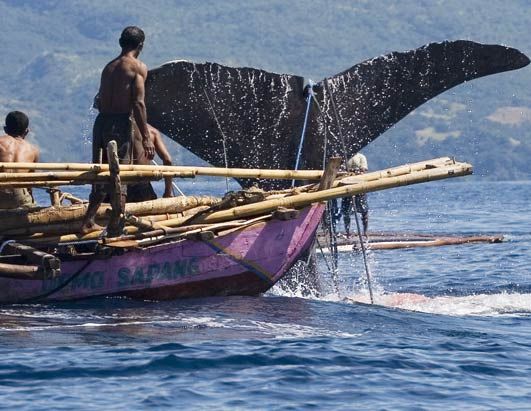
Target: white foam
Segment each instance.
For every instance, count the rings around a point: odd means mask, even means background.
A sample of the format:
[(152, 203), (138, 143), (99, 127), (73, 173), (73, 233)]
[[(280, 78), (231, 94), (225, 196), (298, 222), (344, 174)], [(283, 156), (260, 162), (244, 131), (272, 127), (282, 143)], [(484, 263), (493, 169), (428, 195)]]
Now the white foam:
[[(388, 307), (420, 312), (453, 316), (504, 316), (527, 315), (531, 314), (531, 294), (509, 293), (487, 294), (480, 294), (465, 296), (446, 296), (428, 297), (420, 294), (404, 293), (392, 293), (375, 295), (375, 304)], [(364, 294), (349, 297), (345, 301), (352, 302), (370, 303), (368, 296)]]

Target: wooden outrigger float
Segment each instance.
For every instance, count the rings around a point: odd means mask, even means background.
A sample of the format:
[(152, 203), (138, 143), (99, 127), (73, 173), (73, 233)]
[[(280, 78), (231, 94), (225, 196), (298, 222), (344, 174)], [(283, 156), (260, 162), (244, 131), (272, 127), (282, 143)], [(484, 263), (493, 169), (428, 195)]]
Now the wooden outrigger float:
[[(500, 243), (504, 241), (504, 236), (499, 234), (493, 235), (458, 235), (436, 234), (419, 233), (403, 232), (399, 233), (371, 232), (369, 236), (363, 241), (366, 241), (366, 248), (372, 250), (387, 250), (419, 248), (481, 243)], [(361, 246), (358, 236), (347, 237), (343, 235), (339, 235), (335, 245), (338, 252), (361, 252)], [(330, 248), (326, 246), (322, 247), (324, 253), (331, 253)], [(321, 243), (326, 244), (327, 240), (324, 236), (320, 236)]]
[(99, 223), (110, 224), (118, 217), (124, 226), (123, 235), (111, 237), (106, 233), (98, 231), (82, 236), (78, 233), (87, 204), (60, 205), (57, 199), (75, 199), (52, 192), (51, 198), (55, 205), (47, 208), (0, 210), (0, 303), (73, 300), (98, 296), (121, 296), (156, 300), (219, 295), (257, 295), (271, 288), (312, 245), (325, 208), (324, 201), (366, 192), (472, 174), (472, 165), (457, 162), (449, 158), (441, 158), (357, 176), (338, 174), (339, 159), (332, 159), (324, 171), (262, 170), (154, 166), (121, 166), (113, 171), (113, 165), (0, 163), (0, 187), (53, 187), (66, 184), (111, 183), (119, 177), (123, 183), (160, 179), (167, 176), (190, 177), (197, 175), (211, 175), (244, 178), (278, 178), (320, 181), (291, 189), (274, 191), (250, 190), (227, 194), (223, 199), (208, 196), (162, 199), (141, 203), (127, 204), (124, 210), (117, 209), (116, 202), (100, 207), (97, 215)]

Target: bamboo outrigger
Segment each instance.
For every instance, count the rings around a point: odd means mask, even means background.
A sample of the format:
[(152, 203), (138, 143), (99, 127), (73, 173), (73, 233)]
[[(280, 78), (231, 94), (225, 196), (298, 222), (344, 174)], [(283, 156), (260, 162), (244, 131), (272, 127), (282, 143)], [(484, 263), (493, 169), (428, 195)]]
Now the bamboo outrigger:
[(0, 210), (0, 235), (4, 244), (0, 258), (0, 302), (14, 302), (75, 299), (102, 295), (121, 295), (139, 298), (165, 299), (206, 295), (257, 294), (269, 289), (312, 244), (327, 200), (372, 191), (471, 174), (472, 166), (446, 157), (352, 177), (338, 171), (339, 161), (333, 160), (325, 171), (257, 170), (192, 167), (119, 165), (118, 169), (104, 164), (16, 163), (0, 163), (0, 187), (54, 187), (60, 184), (114, 183), (117, 191), (121, 183), (160, 179), (168, 176), (185, 178), (202, 175), (248, 178), (296, 179), (321, 182), (273, 192), (253, 190), (229, 194), (222, 199), (208, 196), (172, 198), (129, 204), (122, 210), (116, 202), (100, 207), (97, 216), (99, 222), (124, 228), (121, 235), (98, 231), (84, 235), (78, 233), (87, 204), (57, 205), (60, 199), (70, 198), (53, 194), (55, 206), (43, 208)]

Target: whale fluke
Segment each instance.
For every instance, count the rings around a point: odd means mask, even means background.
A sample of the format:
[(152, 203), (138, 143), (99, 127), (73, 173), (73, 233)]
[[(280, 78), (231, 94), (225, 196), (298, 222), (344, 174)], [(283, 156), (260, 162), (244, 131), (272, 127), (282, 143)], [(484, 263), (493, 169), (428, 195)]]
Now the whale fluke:
[[(226, 67), (215, 63), (195, 63), (178, 61), (150, 70), (146, 84), (146, 101), (149, 122), (171, 138), (211, 164), (222, 167), (294, 168), (306, 107), (304, 80), (301, 76), (271, 73), (259, 69)], [(407, 52), (395, 52), (360, 63), (334, 76), (324, 79), (313, 86), (314, 99), (311, 109), (299, 168), (321, 168), (326, 145), (326, 155), (353, 155), (426, 101), (459, 84), (483, 76), (521, 68), (529, 64), (529, 58), (515, 49), (498, 45), (486, 45), (463, 40), (429, 44)]]

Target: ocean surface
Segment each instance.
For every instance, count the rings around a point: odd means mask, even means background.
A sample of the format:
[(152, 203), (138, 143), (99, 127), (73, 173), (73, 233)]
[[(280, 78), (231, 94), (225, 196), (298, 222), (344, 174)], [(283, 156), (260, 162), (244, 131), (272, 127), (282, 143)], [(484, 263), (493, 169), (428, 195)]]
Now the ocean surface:
[[(349, 252), (340, 254), (337, 289), (333, 284), (326, 257), (318, 254), (322, 292), (313, 294), (303, 283), (282, 281), (264, 296), (195, 299), (167, 302), (100, 299), (61, 304), (37, 304), (0, 307), (0, 410), (241, 409), (297, 410), (302, 409), (478, 410), (531, 409), (531, 219), (529, 213), (531, 182), (479, 182), (471, 178), (459, 181), (437, 182), (370, 194), (370, 229), (380, 231), (461, 234), (504, 234), (506, 241), (500, 244), (478, 244), (369, 252), (368, 260), (375, 292), (375, 304), (370, 306), (361, 255)], [(203, 188), (219, 193), (225, 189), (225, 181), (181, 185), (184, 192), (191, 193)]]

